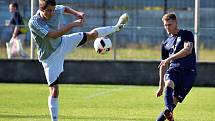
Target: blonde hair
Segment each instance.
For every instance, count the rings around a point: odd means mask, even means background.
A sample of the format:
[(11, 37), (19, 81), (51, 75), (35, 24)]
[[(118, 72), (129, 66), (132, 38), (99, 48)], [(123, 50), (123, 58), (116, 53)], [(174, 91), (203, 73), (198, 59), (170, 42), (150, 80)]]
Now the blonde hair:
[(162, 16), (162, 21), (175, 20), (177, 20), (177, 18), (175, 14), (176, 13), (171, 12), (171, 13), (164, 14), (163, 18)]

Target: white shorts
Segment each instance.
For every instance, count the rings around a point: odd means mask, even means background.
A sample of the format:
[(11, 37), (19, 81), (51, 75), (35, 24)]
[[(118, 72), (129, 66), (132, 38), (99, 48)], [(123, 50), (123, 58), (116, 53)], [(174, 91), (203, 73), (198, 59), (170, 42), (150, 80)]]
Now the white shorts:
[(63, 70), (64, 59), (67, 54), (74, 51), (77, 48), (78, 44), (82, 41), (84, 34), (83, 36), (83, 32), (78, 32), (80, 33), (75, 33), (67, 35), (64, 35), (61, 37), (62, 41), (61, 45), (46, 59), (41, 61), (41, 62), (43, 66), (46, 78), (48, 85), (52, 84), (55, 80), (56, 81), (60, 74), (64, 69)]

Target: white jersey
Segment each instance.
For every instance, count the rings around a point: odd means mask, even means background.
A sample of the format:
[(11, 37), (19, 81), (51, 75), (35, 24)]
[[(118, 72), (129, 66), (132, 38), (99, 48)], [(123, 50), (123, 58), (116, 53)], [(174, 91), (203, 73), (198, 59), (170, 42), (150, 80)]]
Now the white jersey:
[(63, 14), (65, 7), (62, 5), (56, 5), (55, 10), (54, 16), (49, 20), (45, 20), (42, 18), (41, 18), (39, 10), (37, 12), (29, 21), (29, 27), (32, 35), (37, 47), (38, 51), (38, 56), (39, 60), (43, 60), (47, 58), (60, 46), (61, 42), (62, 41), (60, 37), (55, 39), (48, 37), (47, 35), (50, 30), (55, 30), (59, 29), (60, 21), (63, 15)]
[(33, 36), (33, 38), (36, 43), (38, 50), (38, 55), (39, 59), (43, 66), (46, 78), (48, 85), (49, 85), (56, 81), (60, 74), (64, 69), (63, 70), (64, 59), (66, 55), (67, 54), (75, 49), (83, 39), (84, 35), (83, 32), (76, 33), (65, 35), (61, 37), (54, 39), (47, 36), (48, 32), (51, 30), (57, 30), (60, 24), (60, 20), (64, 11), (65, 7), (61, 5), (57, 5), (55, 9), (55, 15), (49, 20), (48, 21), (41, 18), (42, 17), (38, 14), (40, 13), (39, 11), (29, 20), (29, 24), (30, 30)]

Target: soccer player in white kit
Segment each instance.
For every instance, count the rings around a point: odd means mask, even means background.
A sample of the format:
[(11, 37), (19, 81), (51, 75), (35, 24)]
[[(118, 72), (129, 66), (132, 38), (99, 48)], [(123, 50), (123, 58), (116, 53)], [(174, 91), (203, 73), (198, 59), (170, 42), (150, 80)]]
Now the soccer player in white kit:
[[(50, 94), (48, 98), (48, 105), (52, 121), (58, 121), (58, 104), (59, 88), (58, 83), (60, 74), (63, 70), (64, 59), (67, 54), (75, 50), (79, 46), (83, 44), (87, 41), (94, 40), (98, 37), (104, 37), (115, 32), (119, 31), (124, 27), (128, 20), (128, 15), (125, 13), (121, 15), (116, 25), (112, 26), (102, 27), (96, 28), (88, 32), (81, 32), (70, 34), (64, 35), (68, 32), (75, 27), (79, 27), (83, 26), (85, 19), (85, 13), (77, 11), (69, 7), (61, 5), (56, 5), (56, 0), (39, 0), (39, 9), (35, 15), (29, 20), (29, 27), (32, 35), (37, 47), (38, 60), (42, 63), (49, 88)], [(62, 27), (59, 27), (61, 17), (62, 17), (64, 13), (70, 14), (76, 16), (76, 20), (69, 23)]]

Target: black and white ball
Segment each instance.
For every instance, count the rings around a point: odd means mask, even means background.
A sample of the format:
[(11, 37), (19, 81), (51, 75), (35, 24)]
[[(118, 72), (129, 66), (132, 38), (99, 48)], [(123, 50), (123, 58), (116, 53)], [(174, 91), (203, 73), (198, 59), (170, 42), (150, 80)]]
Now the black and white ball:
[(107, 37), (99, 37), (101, 38), (97, 38), (94, 42), (94, 48), (97, 53), (101, 54), (105, 54), (109, 52), (112, 48), (112, 44), (111, 40)]

